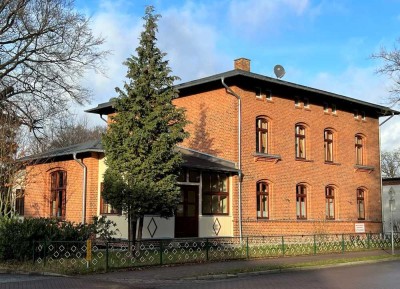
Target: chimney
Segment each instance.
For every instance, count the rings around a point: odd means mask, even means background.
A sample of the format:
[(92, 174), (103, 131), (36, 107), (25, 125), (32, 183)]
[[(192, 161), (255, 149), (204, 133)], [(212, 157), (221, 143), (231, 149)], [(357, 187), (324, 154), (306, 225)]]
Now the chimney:
[(244, 70), (245, 71), (249, 71), (250, 73), (250, 60), (245, 58), (239, 58), (235, 60), (234, 61), (234, 69)]

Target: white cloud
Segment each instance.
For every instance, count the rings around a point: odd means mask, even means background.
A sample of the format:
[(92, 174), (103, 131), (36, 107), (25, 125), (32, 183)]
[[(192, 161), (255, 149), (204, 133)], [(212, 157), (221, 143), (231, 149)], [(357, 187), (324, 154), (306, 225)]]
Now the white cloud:
[(287, 15), (294, 15), (298, 16), (304, 14), (309, 5), (309, 0), (288, 0), (266, 1), (252, 0), (248, 1), (240, 0), (232, 0), (229, 6), (229, 15), (231, 24), (242, 31), (252, 32), (259, 31), (266, 31), (277, 30), (281, 28)]
[(179, 76), (183, 81), (187, 81), (206, 76), (227, 70), (226, 64), (227, 60), (225, 55), (218, 52), (217, 45), (220, 36), (217, 28), (204, 21), (207, 17), (208, 10), (202, 9), (202, 6), (194, 6), (190, 4), (179, 8), (175, 8), (162, 12), (162, 17), (159, 24), (159, 46), (162, 51), (166, 52), (174, 75)]

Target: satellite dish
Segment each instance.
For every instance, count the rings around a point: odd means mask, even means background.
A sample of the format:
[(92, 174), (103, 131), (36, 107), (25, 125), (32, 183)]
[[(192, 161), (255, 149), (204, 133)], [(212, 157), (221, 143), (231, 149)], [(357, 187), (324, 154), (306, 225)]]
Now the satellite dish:
[(278, 65), (280, 64), (276, 65), (275, 64), (274, 70), (274, 74), (275, 72), (276, 77), (280, 79), (281, 78), (285, 75), (285, 70), (282, 65)]

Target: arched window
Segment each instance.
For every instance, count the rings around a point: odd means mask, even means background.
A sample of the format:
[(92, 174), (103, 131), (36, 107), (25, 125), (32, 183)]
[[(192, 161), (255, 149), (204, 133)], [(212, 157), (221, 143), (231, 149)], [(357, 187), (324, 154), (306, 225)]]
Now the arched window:
[(66, 179), (67, 175), (66, 171), (59, 170), (51, 173), (50, 176), (51, 181), (50, 196), (50, 216), (63, 220), (65, 220), (66, 206), (66, 184), (67, 186)]
[(333, 131), (328, 129), (325, 129), (324, 132), (324, 142), (325, 160), (327, 162), (333, 162), (333, 143), (334, 145)]
[(365, 153), (364, 149), (365, 151), (364, 144), (365, 140), (363, 136), (359, 134), (358, 134), (356, 135), (355, 136), (355, 160), (357, 165), (364, 165)]
[(326, 212), (326, 219), (330, 219), (331, 220), (335, 219), (335, 188), (332, 186), (329, 186), (325, 187), (325, 194)]
[(305, 126), (301, 125), (296, 125), (295, 128), (295, 144), (296, 154), (296, 158), (301, 159), (305, 159), (306, 157), (306, 130)]
[(296, 209), (297, 219), (306, 219), (307, 217), (307, 193), (307, 189), (306, 185), (302, 184), (298, 184), (296, 187)]
[(264, 181), (260, 181), (258, 182), (257, 183), (257, 217), (260, 218), (264, 218), (268, 219), (269, 217), (269, 194), (270, 188), (268, 183)]
[(256, 120), (256, 152), (263, 153), (268, 153), (268, 121), (266, 118), (262, 117), (258, 117)]
[(361, 220), (365, 220), (365, 190), (362, 188), (358, 188), (357, 191), (357, 209), (358, 219)]

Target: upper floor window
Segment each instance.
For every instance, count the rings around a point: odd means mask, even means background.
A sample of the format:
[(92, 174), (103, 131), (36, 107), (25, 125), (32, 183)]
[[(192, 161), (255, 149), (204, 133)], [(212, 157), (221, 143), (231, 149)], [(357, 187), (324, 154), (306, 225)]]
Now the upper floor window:
[(264, 218), (268, 219), (269, 217), (269, 185), (268, 183), (264, 181), (259, 181), (261, 182), (257, 182), (257, 217), (260, 218)]
[(355, 160), (357, 165), (363, 165), (364, 163), (364, 153), (365, 155), (364, 148), (364, 137), (358, 134), (356, 135), (355, 136)]
[(360, 220), (364, 220), (365, 218), (365, 190), (361, 188), (358, 188), (357, 191), (357, 209), (358, 219)]
[(326, 114), (329, 110), (329, 106), (327, 102), (324, 102), (323, 105), (323, 109), (325, 113), (326, 111)]
[(263, 153), (268, 153), (268, 121), (266, 118), (260, 117), (256, 119), (256, 152)]
[(310, 103), (308, 98), (304, 98), (304, 103), (303, 101), (304, 105), (304, 108), (310, 108)]
[(268, 100), (272, 100), (272, 92), (270, 90), (266, 90), (266, 99)]
[(333, 141), (334, 141), (333, 137), (333, 133), (331, 130), (327, 129), (325, 130), (324, 131), (324, 142), (325, 160), (327, 162), (333, 162)]
[(202, 213), (206, 215), (217, 214), (215, 215), (228, 214), (229, 203), (229, 199), (228, 180), (229, 179), (228, 175), (223, 173), (207, 172), (202, 172)]
[(326, 219), (335, 219), (335, 191), (334, 187), (330, 186), (327, 186), (325, 189), (325, 194), (326, 212)]
[(334, 104), (332, 104), (332, 114), (336, 114), (337, 112), (336, 105)]
[(297, 219), (306, 219), (307, 217), (307, 207), (306, 203), (307, 197), (307, 189), (306, 185), (302, 184), (298, 184), (296, 187), (296, 209)]
[(256, 98), (261, 99), (262, 97), (262, 92), (261, 88), (257, 87), (256, 87), (255, 91), (256, 89)]
[(295, 130), (295, 144), (296, 154), (296, 158), (305, 159), (306, 157), (306, 128), (302, 125), (296, 125)]
[(66, 171), (59, 170), (51, 173), (50, 176), (51, 180), (50, 197), (50, 216), (61, 219), (61, 220), (65, 220), (66, 210), (66, 187), (67, 183), (66, 181), (67, 175)]

